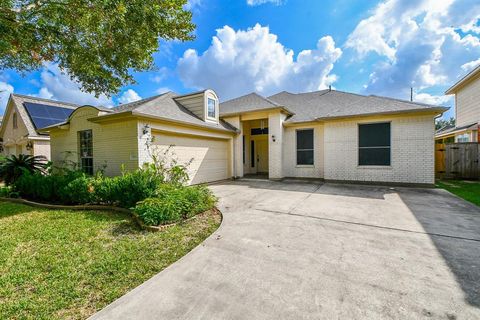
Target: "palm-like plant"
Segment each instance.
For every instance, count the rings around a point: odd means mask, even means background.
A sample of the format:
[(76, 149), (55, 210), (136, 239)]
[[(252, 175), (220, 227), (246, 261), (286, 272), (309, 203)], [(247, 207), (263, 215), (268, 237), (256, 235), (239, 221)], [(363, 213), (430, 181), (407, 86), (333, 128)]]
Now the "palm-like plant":
[(46, 157), (42, 156), (36, 156), (20, 154), (19, 156), (12, 155), (6, 158), (0, 165), (0, 179), (4, 181), (7, 186), (15, 182), (20, 176), (26, 172), (31, 173), (37, 173), (35, 172), (45, 173), (48, 165), (48, 161)]

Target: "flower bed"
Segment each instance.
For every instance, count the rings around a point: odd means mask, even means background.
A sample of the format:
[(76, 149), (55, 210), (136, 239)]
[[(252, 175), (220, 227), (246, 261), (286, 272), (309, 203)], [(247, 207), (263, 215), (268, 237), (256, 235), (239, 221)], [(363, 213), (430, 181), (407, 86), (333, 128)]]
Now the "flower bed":
[(126, 171), (119, 177), (106, 177), (101, 174), (90, 176), (77, 170), (64, 170), (60, 172), (46, 174), (41, 172), (33, 173), (26, 172), (17, 178), (9, 187), (2, 189), (2, 196), (17, 197), (36, 202), (63, 205), (97, 205), (118, 207), (131, 210), (143, 226), (161, 226), (179, 222), (190, 218), (199, 213), (213, 209), (217, 200), (206, 186), (186, 186), (185, 182), (188, 178), (183, 167), (177, 166), (167, 169), (149, 165), (144, 168), (132, 171)]

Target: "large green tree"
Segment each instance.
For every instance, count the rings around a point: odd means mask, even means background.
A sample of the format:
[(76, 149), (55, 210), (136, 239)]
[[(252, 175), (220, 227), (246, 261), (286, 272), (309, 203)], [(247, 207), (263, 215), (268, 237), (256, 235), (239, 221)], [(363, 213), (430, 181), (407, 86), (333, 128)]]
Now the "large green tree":
[(13, 69), (22, 73), (38, 69), (46, 62), (57, 62), (61, 69), (67, 72), (81, 84), (83, 90), (87, 92), (112, 94), (117, 92), (122, 85), (133, 83), (132, 72), (151, 70), (154, 66), (152, 55), (159, 47), (159, 39), (184, 41), (193, 39), (192, 32), (194, 28), (191, 11), (183, 10), (187, 0), (0, 0), (0, 69)]

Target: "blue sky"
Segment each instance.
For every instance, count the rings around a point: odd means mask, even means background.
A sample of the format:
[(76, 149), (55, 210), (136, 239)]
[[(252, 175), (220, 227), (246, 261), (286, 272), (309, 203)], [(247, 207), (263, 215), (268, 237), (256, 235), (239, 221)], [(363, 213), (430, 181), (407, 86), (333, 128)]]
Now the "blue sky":
[[(254, 91), (266, 96), (283, 90), (298, 92), (318, 90), (332, 85), (335, 89), (364, 94), (374, 94), (409, 99), (411, 86), (415, 91), (415, 101), (453, 106), (453, 98), (442, 95), (446, 89), (480, 62), (480, 2), (476, 0), (361, 1), (347, 0), (330, 1), (306, 0), (190, 0), (187, 6), (192, 12), (197, 27), (194, 42), (160, 42), (159, 52), (155, 54), (156, 70), (135, 74), (137, 84), (122, 88), (119, 94), (112, 97), (101, 96), (97, 98), (80, 90), (78, 84), (60, 71), (55, 63), (48, 63), (42, 69), (22, 76), (8, 69), (0, 74), (0, 108), (2, 112), (9, 92), (13, 92), (78, 103), (110, 106), (133, 101), (170, 90), (182, 93), (208, 87), (214, 89), (224, 100)], [(446, 116), (454, 114), (452, 109)]]

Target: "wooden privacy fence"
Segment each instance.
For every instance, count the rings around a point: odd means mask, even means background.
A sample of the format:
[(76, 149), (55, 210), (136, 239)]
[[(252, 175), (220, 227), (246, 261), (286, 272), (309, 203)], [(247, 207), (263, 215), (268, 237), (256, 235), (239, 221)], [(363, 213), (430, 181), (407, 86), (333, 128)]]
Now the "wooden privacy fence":
[(476, 143), (462, 143), (440, 144), (436, 144), (435, 149), (435, 173), (438, 178), (457, 179), (480, 179), (480, 144), (475, 142)]

